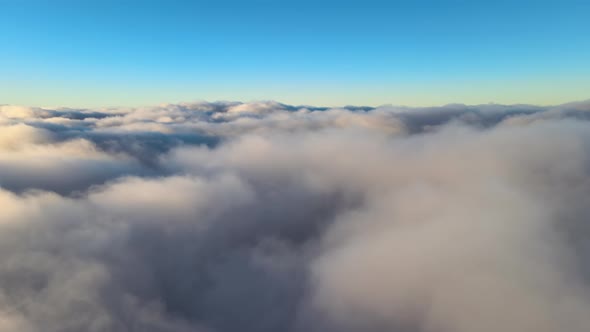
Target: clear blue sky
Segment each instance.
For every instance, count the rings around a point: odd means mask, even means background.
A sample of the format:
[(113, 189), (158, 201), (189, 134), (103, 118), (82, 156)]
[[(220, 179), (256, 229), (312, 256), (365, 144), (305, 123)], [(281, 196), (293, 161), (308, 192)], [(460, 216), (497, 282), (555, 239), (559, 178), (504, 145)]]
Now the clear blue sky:
[(379, 105), (384, 104), (428, 105), (454, 102), (483, 103), (491, 102), (552, 104), (590, 98), (590, 1), (521, 1), (517, 0), (459, 1), (430, 0), (350, 1), (212, 0), (208, 1), (0, 0), (0, 103), (48, 106), (80, 106), (84, 107), (145, 105), (194, 100), (249, 100), (272, 99), (295, 104), (315, 104), (331, 106), (349, 104)]

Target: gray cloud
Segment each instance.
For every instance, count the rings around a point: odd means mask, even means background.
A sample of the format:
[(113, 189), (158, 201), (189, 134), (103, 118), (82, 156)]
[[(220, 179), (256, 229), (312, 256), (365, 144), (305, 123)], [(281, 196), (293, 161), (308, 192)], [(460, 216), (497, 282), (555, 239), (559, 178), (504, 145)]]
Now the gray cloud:
[(111, 331), (183, 332), (284, 331), (515, 332), (586, 331), (590, 325), (590, 227), (587, 221), (590, 214), (590, 104), (586, 102), (547, 107), (524, 105), (450, 105), (425, 109), (392, 106), (328, 108), (267, 103), (204, 102), (133, 109), (77, 110), (0, 106), (0, 331), (48, 332)]

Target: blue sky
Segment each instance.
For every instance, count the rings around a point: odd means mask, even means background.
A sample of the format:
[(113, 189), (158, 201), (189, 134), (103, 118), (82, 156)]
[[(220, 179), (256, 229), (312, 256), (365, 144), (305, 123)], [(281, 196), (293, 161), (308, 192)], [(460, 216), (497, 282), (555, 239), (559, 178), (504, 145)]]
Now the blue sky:
[(278, 0), (238, 1), (124, 1), (0, 0), (0, 104), (87, 107), (147, 105), (160, 103), (200, 100), (276, 100), (288, 103), (334, 106), (349, 104), (379, 105), (384, 104), (429, 105), (457, 102), (472, 103), (489, 102), (551, 104), (590, 98), (590, 1), (446, 1), (440, 0), (370, 1), (282, 1)]

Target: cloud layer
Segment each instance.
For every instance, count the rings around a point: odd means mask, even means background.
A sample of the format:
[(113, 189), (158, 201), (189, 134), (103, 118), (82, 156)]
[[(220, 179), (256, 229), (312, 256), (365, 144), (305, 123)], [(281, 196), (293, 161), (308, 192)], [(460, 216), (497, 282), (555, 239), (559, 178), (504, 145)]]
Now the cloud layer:
[(276, 331), (517, 332), (588, 331), (590, 320), (590, 102), (544, 107), (525, 105), (450, 105), (428, 108), (385, 107), (347, 107), (335, 109), (274, 103), (201, 102), (136, 109), (79, 110), (0, 106), (0, 331), (51, 332), (111, 331), (188, 332)]

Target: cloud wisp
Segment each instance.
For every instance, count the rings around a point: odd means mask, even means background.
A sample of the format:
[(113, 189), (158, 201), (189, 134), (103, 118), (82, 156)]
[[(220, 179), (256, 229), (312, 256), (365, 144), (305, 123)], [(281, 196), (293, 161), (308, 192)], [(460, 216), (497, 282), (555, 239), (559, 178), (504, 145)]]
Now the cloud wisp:
[(0, 106), (0, 331), (45, 332), (115, 331), (180, 332), (286, 331), (505, 332), (586, 331), (590, 325), (590, 102), (544, 107), (525, 105), (449, 105), (425, 109), (388, 106), (329, 108), (285, 105), (277, 102), (203, 102), (144, 108), (85, 110)]

